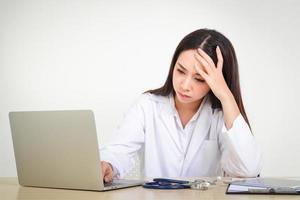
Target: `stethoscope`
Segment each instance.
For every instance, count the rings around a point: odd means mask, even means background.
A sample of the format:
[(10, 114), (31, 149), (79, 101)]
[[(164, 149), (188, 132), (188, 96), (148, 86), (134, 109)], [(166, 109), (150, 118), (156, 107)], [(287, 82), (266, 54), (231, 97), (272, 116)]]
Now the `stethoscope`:
[(144, 183), (143, 186), (144, 188), (153, 189), (184, 189), (189, 188), (197, 190), (206, 190), (212, 185), (216, 185), (218, 178), (217, 178), (213, 180), (197, 179), (194, 181), (177, 180), (173, 179), (161, 178), (154, 178), (153, 181)]

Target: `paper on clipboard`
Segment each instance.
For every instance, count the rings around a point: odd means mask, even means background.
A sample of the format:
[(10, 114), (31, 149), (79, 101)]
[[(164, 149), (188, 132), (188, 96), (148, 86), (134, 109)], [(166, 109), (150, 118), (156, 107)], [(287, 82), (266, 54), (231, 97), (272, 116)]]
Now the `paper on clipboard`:
[(246, 179), (242, 181), (238, 181), (230, 183), (227, 189), (226, 194), (300, 194), (300, 178), (256, 178), (252, 179)]

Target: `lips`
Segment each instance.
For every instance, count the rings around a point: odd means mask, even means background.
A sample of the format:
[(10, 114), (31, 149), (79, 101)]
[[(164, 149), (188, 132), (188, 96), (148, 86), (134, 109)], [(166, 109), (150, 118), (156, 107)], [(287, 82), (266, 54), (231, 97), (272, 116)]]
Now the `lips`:
[(190, 98), (190, 96), (183, 94), (179, 92), (178, 93), (179, 95), (184, 98)]

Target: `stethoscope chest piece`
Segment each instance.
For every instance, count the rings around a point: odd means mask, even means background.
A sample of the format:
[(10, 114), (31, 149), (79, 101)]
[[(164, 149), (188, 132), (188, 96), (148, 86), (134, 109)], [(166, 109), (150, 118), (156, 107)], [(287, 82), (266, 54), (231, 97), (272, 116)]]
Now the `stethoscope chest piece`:
[(190, 187), (191, 189), (200, 190), (208, 190), (208, 189), (211, 184), (210, 183), (205, 181), (201, 182), (198, 182), (196, 181), (192, 183), (191, 182)]

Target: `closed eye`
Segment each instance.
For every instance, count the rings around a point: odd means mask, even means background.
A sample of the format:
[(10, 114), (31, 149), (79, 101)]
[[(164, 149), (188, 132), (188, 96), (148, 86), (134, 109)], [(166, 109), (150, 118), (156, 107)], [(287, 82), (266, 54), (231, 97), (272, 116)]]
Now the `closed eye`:
[(181, 74), (185, 74), (185, 72), (179, 69), (176, 70)]
[(204, 82), (206, 81), (198, 78), (195, 78), (196, 81), (200, 82)]

